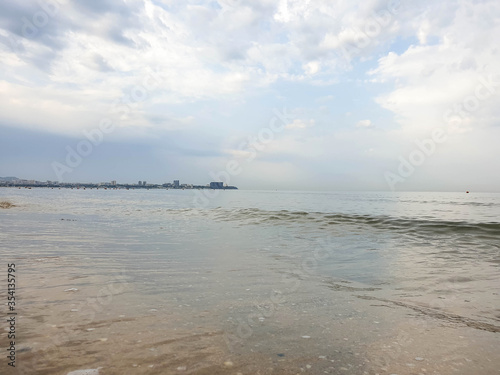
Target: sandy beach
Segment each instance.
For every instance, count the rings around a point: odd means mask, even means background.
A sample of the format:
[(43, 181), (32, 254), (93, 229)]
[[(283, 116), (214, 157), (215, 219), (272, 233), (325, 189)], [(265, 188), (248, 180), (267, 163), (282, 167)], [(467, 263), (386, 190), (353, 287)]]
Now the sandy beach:
[(343, 374), (497, 374), (500, 362), (496, 352), (500, 344), (499, 327), (473, 326), (437, 310), (415, 305), (411, 308), (375, 298), (362, 290), (331, 290), (328, 286), (319, 291), (311, 280), (304, 280), (293, 295), (283, 296), (280, 303), (259, 312), (252, 298), (203, 310), (201, 306), (167, 305), (155, 295), (144, 295), (121, 274), (109, 275), (89, 274), (77, 276), (83, 269), (81, 259), (66, 259), (62, 257), (15, 260), (22, 268), (19, 289), (21, 310), (18, 324), (19, 336), (17, 373), (65, 375), (77, 370), (98, 369), (101, 375), (114, 374)]

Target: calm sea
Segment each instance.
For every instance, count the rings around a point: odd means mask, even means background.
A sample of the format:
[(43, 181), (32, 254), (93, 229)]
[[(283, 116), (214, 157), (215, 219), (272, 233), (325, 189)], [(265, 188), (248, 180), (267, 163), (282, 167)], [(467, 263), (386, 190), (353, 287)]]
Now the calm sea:
[[(433, 324), (492, 335), (497, 344), (500, 328), (500, 193), (412, 193), (256, 191), (211, 191), (209, 198), (195, 190), (114, 190), (22, 189), (2, 188), (0, 198), (17, 206), (0, 211), (0, 254), (4, 262), (16, 262), (25, 280), (24, 312), (27, 317), (45, 316), (44, 324), (30, 326), (33, 334), (25, 337), (23, 345), (34, 353), (46, 349), (33, 343), (50, 319), (66, 319), (69, 327), (79, 319), (87, 324), (85, 334), (93, 335), (96, 321), (116, 324), (118, 317), (144, 318), (149, 327), (129, 326), (104, 335), (128, 353), (136, 353), (138, 332), (168, 336), (181, 331), (186, 335), (215, 335), (210, 344), (184, 342), (177, 359), (162, 357), (165, 373), (201, 370), (220, 365), (220, 373), (262, 371), (270, 366), (334, 373), (342, 368), (353, 373), (371, 373), (406, 360), (401, 357), (413, 345), (426, 346), (408, 339), (398, 355), (385, 352), (384, 364), (372, 359), (384, 353), (374, 351), (375, 342), (402, 334), (393, 330), (397, 322), (426, 322), (427, 326), (418, 328), (427, 332)], [(148, 368), (152, 351), (145, 356), (139, 354), (128, 363), (126, 357), (76, 363), (65, 362), (61, 373), (82, 368), (103, 367), (102, 374), (124, 371), (116, 363), (136, 368)], [(81, 305), (107, 285), (115, 285), (117, 293), (106, 291), (110, 298), (91, 309)], [(433, 354), (409, 353), (416, 366)], [(191, 354), (210, 347), (219, 347), (202, 358)], [(49, 370), (56, 357), (49, 357), (41, 367)], [(157, 351), (162, 340), (159, 335), (150, 342)], [(80, 356), (93, 359), (93, 354), (82, 351)], [(452, 359), (443, 368), (453, 368)], [(54, 313), (42, 313), (43, 307)]]

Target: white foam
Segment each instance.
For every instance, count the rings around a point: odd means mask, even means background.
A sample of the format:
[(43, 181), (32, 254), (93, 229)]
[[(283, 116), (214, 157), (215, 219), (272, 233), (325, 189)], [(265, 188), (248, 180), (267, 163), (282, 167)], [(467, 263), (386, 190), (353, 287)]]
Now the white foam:
[(78, 370), (70, 372), (66, 375), (98, 375), (101, 368), (100, 366), (99, 368), (95, 369), (90, 369)]

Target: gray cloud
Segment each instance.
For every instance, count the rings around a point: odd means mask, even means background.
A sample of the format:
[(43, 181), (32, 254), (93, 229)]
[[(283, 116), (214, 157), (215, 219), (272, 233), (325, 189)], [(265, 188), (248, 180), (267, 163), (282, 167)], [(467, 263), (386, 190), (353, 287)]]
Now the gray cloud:
[(53, 4), (30, 1), (26, 2), (4, 1), (0, 3), (0, 27), (19, 37), (28, 39), (54, 49), (62, 49), (67, 43), (63, 37), (66, 30), (72, 26), (68, 19), (64, 16), (61, 5), (51, 8), (42, 8), (39, 4)]

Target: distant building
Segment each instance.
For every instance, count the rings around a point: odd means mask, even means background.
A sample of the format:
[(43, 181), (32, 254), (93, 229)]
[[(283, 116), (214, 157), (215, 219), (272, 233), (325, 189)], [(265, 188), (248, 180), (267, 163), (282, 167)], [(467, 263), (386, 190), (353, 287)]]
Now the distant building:
[(138, 183), (139, 187), (140, 186), (142, 185), (142, 181), (139, 180)]
[(224, 182), (210, 182), (210, 188), (213, 189), (222, 189), (224, 188), (223, 183)]
[(143, 181), (142, 184), (144, 186), (146, 186), (147, 182), (145, 181)]
[(180, 183), (179, 180), (174, 180), (173, 183), (174, 188), (178, 188), (180, 187)]
[(112, 186), (116, 186), (117, 185), (117, 181), (116, 180), (112, 180), (111, 183)]

